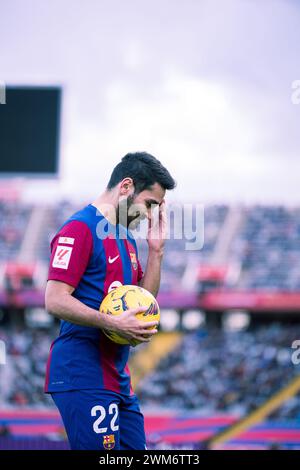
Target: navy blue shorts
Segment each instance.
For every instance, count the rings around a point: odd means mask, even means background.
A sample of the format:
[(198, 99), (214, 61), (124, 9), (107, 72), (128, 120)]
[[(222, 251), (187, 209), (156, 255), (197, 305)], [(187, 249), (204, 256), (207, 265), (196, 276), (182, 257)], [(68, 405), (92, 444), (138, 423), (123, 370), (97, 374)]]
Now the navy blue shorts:
[(106, 390), (76, 390), (72, 391), (58, 392), (51, 393), (53, 399), (60, 413), (67, 433), (70, 446), (72, 450), (108, 450), (112, 449), (121, 450), (144, 450), (146, 446), (143, 415), (140, 411), (137, 397), (135, 395), (129, 396), (120, 395)]

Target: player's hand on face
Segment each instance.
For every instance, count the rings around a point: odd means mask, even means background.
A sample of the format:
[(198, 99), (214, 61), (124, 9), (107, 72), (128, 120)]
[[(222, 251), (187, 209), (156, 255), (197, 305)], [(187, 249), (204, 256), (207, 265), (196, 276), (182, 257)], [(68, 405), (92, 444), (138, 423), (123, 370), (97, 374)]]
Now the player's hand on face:
[(154, 334), (158, 333), (157, 332), (158, 321), (146, 322), (139, 320), (135, 314), (147, 311), (148, 307), (137, 307), (139, 308), (129, 309), (121, 314), (123, 315), (113, 317), (115, 318), (114, 331), (127, 339), (131, 342), (133, 340), (137, 340), (140, 342), (149, 342)]
[(157, 218), (152, 213), (149, 223), (147, 238), (149, 249), (159, 252), (163, 249), (164, 244), (167, 237), (167, 220), (166, 211), (165, 200), (163, 200), (158, 209)]

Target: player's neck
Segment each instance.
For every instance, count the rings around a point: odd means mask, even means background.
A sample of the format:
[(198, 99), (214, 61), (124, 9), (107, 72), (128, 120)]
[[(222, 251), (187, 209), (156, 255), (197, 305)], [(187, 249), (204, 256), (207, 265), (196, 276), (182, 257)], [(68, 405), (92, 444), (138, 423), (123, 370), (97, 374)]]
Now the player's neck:
[(96, 200), (92, 202), (92, 205), (97, 208), (102, 215), (111, 223), (115, 225), (116, 221), (116, 211), (118, 204), (118, 195), (117, 195), (112, 191), (106, 191), (100, 195)]

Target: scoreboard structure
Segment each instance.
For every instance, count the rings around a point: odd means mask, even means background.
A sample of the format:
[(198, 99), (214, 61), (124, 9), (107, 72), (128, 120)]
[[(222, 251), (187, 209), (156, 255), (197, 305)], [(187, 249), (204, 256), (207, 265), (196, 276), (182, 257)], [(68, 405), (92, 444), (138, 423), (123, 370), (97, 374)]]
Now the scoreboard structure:
[(54, 177), (58, 175), (59, 157), (61, 100), (62, 92), (60, 87), (30, 86), (7, 86), (5, 90), (5, 103), (0, 105), (0, 177), (26, 176), (31, 177)]

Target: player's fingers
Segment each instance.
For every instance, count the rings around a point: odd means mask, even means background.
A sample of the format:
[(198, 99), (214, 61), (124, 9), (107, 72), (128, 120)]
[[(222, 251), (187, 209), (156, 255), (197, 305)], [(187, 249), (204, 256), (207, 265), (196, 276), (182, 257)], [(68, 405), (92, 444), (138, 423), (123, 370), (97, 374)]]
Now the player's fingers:
[(136, 315), (137, 313), (141, 313), (147, 311), (148, 307), (144, 306), (140, 306), (140, 307), (129, 309), (128, 312), (130, 315)]
[(148, 338), (144, 336), (136, 336), (135, 339), (136, 339), (142, 343), (150, 343), (148, 342), (152, 339), (150, 338)]
[(148, 329), (142, 329), (144, 330), (140, 330), (139, 333), (139, 334), (152, 336), (153, 335), (157, 333), (158, 332), (157, 329), (150, 330)]
[(159, 212), (160, 216), (161, 216), (165, 217), (166, 215), (166, 207), (165, 200), (163, 200), (160, 205), (159, 208)]
[(141, 321), (140, 323), (142, 323), (144, 328), (146, 327), (150, 329), (150, 328), (155, 327), (157, 327), (159, 324), (159, 322), (157, 321), (148, 322), (145, 324), (146, 323)]
[(132, 336), (133, 335), (127, 334), (122, 331), (123, 332), (118, 332), (118, 335), (129, 341), (131, 340)]
[(138, 335), (134, 335), (133, 338), (138, 341), (141, 342), (149, 342), (151, 339), (151, 337), (148, 337), (141, 335), (142, 336)]

